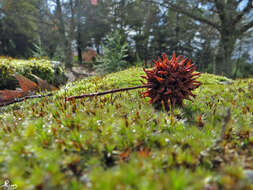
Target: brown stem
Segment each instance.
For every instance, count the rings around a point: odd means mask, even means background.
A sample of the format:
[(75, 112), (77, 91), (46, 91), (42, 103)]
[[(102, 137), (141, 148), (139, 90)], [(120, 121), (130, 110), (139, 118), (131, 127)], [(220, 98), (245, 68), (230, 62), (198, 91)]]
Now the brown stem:
[(85, 94), (77, 96), (71, 96), (66, 98), (66, 101), (70, 101), (72, 100), (79, 99), (87, 97), (101, 96), (102, 95), (110, 94), (118, 92), (126, 91), (135, 89), (144, 88), (149, 88), (153, 86), (151, 85), (145, 85), (141, 86), (131, 87), (126, 88), (116, 89), (100, 92), (93, 93), (89, 94)]
[(24, 100), (29, 99), (39, 98), (48, 97), (53, 95), (51, 92), (50, 94), (42, 95), (35, 95), (27, 96), (20, 98), (16, 98), (12, 100), (4, 102), (2, 102), (0, 103), (0, 107), (6, 106), (12, 104), (24, 101)]

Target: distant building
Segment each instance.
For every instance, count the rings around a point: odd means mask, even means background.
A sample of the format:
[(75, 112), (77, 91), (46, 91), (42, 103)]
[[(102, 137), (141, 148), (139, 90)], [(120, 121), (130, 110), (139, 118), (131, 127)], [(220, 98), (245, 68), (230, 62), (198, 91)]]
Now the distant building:
[[(95, 50), (92, 48), (86, 48), (86, 49), (82, 51), (82, 58), (85, 63), (89, 63), (97, 61), (96, 60), (97, 53), (96, 50)], [(71, 55), (76, 56), (78, 55), (77, 52), (72, 52), (74, 53)]]
[(82, 57), (84, 61), (84, 62), (88, 63), (97, 61), (96, 60), (97, 52), (93, 49), (92, 48), (88, 48), (82, 52)]

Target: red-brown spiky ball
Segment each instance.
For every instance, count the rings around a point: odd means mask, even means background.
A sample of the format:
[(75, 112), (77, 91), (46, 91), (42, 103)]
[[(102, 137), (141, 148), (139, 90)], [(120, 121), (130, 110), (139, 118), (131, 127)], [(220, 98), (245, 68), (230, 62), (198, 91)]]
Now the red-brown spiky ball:
[(147, 80), (147, 82), (143, 84), (151, 87), (142, 93), (144, 97), (151, 97), (150, 103), (155, 104), (160, 106), (164, 104), (166, 110), (170, 110), (170, 106), (175, 107), (175, 105), (179, 105), (179, 106), (183, 107), (183, 100), (186, 99), (191, 100), (190, 97), (195, 97), (195, 95), (191, 92), (202, 84), (200, 83), (202, 82), (196, 81), (200, 74), (199, 72), (193, 72), (196, 70), (196, 66), (190, 63), (192, 62), (182, 56), (175, 57), (177, 56), (174, 52), (172, 58), (169, 60), (166, 54), (162, 54), (162, 59), (158, 58), (158, 62), (154, 60), (155, 66), (150, 70), (144, 70), (147, 76), (141, 76)]

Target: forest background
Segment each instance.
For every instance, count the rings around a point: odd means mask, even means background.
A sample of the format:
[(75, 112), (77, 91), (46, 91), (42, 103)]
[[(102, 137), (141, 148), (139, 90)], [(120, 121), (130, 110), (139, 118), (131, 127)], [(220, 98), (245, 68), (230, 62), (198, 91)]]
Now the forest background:
[(0, 55), (25, 59), (31, 57), (45, 57), (49, 59), (61, 61), (65, 67), (70, 68), (75, 64), (89, 65), (96, 64), (97, 60), (93, 59), (90, 64), (85, 61), (83, 52), (91, 50), (100, 55), (104, 55), (106, 44), (110, 41), (108, 36), (117, 38), (115, 41), (125, 48), (124, 62), (125, 66), (139, 65), (144, 66), (149, 66), (153, 59), (165, 52), (170, 55), (172, 52), (192, 58), (193, 62), (197, 64), (200, 71), (223, 75), (233, 78), (242, 77), (248, 77), (253, 76), (253, 0), (213, 0), (209, 1), (203, 0), (21, 0), (0, 0)]

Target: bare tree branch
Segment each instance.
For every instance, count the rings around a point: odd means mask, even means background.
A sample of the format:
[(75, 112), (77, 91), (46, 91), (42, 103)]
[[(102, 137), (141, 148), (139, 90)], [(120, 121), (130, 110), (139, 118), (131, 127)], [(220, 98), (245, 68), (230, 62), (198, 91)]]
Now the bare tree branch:
[(233, 21), (233, 26), (237, 24), (239, 21), (240, 23), (240, 21), (245, 14), (249, 13), (249, 12), (253, 7), (253, 0), (248, 0), (247, 6), (242, 10), (240, 14), (237, 15)]
[(187, 11), (183, 8), (178, 6), (172, 5), (171, 4), (170, 8), (181, 13), (186, 15), (192, 18), (201, 22), (209, 25), (217, 29), (218, 30), (220, 30), (220, 26), (217, 24), (205, 18), (198, 15), (195, 15), (194, 13)]
[(0, 107), (2, 107), (12, 104), (25, 101), (27, 99), (31, 99), (40, 98), (53, 96), (53, 95), (51, 92), (50, 94), (42, 95), (35, 95), (27, 96), (20, 98), (16, 98), (12, 100), (4, 102), (0, 102)]
[(239, 35), (244, 34), (242, 33), (247, 32), (247, 30), (250, 30), (248, 29), (253, 28), (253, 19), (252, 21), (244, 25), (239, 31)]
[(198, 21), (209, 25), (220, 31), (221, 27), (218, 24), (211, 21), (206, 18), (205, 18), (190, 11), (187, 11), (185, 8), (181, 7), (169, 2), (166, 3), (168, 4), (162, 3), (160, 3), (153, 0), (148, 0), (145, 2), (149, 2), (159, 4), (160, 6), (172, 9), (174, 11), (179, 12), (194, 19)]
[(223, 3), (219, 0), (214, 0), (214, 2), (217, 12), (222, 23), (226, 23), (227, 22), (226, 18), (227, 19), (225, 14), (225, 10), (224, 3)]

